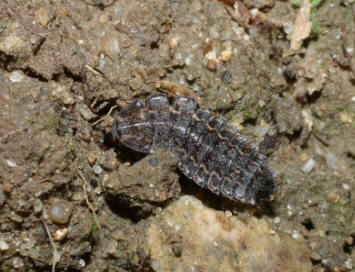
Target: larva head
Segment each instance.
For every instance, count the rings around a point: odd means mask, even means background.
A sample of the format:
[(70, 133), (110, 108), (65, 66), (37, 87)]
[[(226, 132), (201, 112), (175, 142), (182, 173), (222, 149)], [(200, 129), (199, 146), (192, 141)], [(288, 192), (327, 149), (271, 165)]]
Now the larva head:
[(274, 173), (266, 166), (262, 166), (260, 171), (256, 172), (253, 181), (247, 189), (246, 196), (246, 202), (252, 205), (258, 206), (259, 207), (263, 206), (268, 202), (272, 200), (274, 194), (277, 190), (274, 180), (276, 177)]
[(110, 132), (105, 135), (104, 140), (105, 144), (111, 147), (112, 147), (118, 144), (119, 142), (120, 137), (117, 131), (117, 121), (115, 121), (115, 123), (114, 128), (110, 130)]
[(149, 153), (151, 148), (152, 140), (152, 131), (150, 119), (149, 114), (146, 107), (139, 101), (135, 101), (126, 107), (121, 110), (118, 115), (118, 121), (115, 122), (115, 126), (108, 135), (112, 142), (120, 143), (136, 151), (144, 153)]

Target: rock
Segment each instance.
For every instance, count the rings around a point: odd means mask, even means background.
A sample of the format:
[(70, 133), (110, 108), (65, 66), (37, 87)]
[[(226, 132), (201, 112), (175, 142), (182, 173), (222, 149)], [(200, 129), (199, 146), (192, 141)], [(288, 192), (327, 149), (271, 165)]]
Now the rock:
[(278, 95), (273, 96), (272, 110), (275, 117), (277, 127), (280, 133), (294, 134), (295, 131), (299, 131), (302, 127), (303, 123), (303, 119), (300, 107), (296, 101), (291, 97), (287, 95), (283, 98), (279, 97)]
[(51, 96), (55, 97), (60, 100), (65, 104), (67, 105), (71, 105), (75, 103), (75, 100), (69, 89), (65, 86), (64, 86), (53, 84), (54, 89), (53, 90), (51, 93)]
[(232, 56), (233, 53), (232, 52), (229, 48), (228, 50), (225, 50), (221, 52), (221, 57), (222, 61), (226, 62), (230, 60)]
[(207, 64), (207, 66), (208, 70), (213, 71), (215, 71), (217, 68), (217, 63), (216, 61), (212, 59), (208, 59)]
[(178, 180), (179, 176), (172, 170), (176, 168), (177, 162), (176, 158), (168, 151), (159, 150), (155, 153), (150, 155), (130, 167), (123, 165), (115, 172), (111, 174), (105, 186), (106, 188), (106, 196), (116, 204), (119, 206), (123, 204), (126, 208), (133, 208), (145, 211), (149, 211), (175, 196), (180, 192), (180, 188)]
[(93, 151), (89, 151), (87, 155), (87, 158), (90, 165), (94, 165), (97, 159), (97, 154)]
[(151, 259), (151, 266), (154, 271), (242, 271), (246, 272), (269, 271), (311, 271), (311, 263), (307, 249), (302, 243), (284, 234), (275, 232), (264, 219), (258, 219), (254, 217), (236, 216), (228, 216), (223, 212), (208, 208), (195, 198), (190, 196), (184, 196), (153, 219), (145, 237), (146, 247)]
[(93, 172), (98, 175), (102, 173), (102, 168), (98, 165), (94, 165), (93, 168)]
[(36, 22), (44, 26), (46, 26), (47, 25), (49, 21), (49, 17), (47, 9), (41, 7), (35, 11), (34, 16)]
[(87, 120), (93, 119), (95, 116), (94, 112), (93, 114), (92, 112), (87, 105), (84, 104), (79, 106), (79, 111), (82, 116)]
[(321, 91), (324, 85), (328, 78), (328, 74), (322, 59), (315, 55), (315, 52), (312, 52), (312, 54), (306, 57), (298, 64), (297, 71), (297, 82), (295, 83), (295, 87), (294, 96), (299, 98), (304, 96), (308, 93), (310, 96), (315, 92)]
[(0, 250), (3, 251), (10, 249), (9, 248), (9, 247), (8, 243), (4, 242), (6, 241), (0, 240)]
[(176, 48), (178, 44), (178, 40), (174, 37), (171, 37), (169, 40), (169, 47), (173, 49), (174, 48)]
[(52, 221), (58, 223), (65, 224), (67, 223), (72, 212), (73, 206), (74, 205), (70, 202), (65, 200), (57, 200), (52, 203), (47, 211), (48, 218)]
[(100, 44), (100, 48), (103, 53), (112, 58), (114, 58), (118, 57), (120, 53), (120, 49), (118, 40), (113, 33), (109, 33), (101, 39)]
[(310, 172), (315, 168), (316, 164), (315, 160), (312, 158), (310, 158), (303, 166), (301, 169), (303, 172), (308, 173)]
[(24, 76), (23, 73), (17, 70), (13, 71), (10, 75), (10, 81), (14, 83), (18, 83), (23, 81), (24, 80)]
[(88, 241), (84, 241), (76, 247), (71, 249), (72, 250), (68, 253), (72, 256), (76, 256), (75, 257), (81, 256), (86, 253), (90, 252), (92, 248), (91, 247), (90, 243)]
[(82, 241), (86, 240), (89, 238), (91, 231), (98, 227), (96, 226), (91, 213), (87, 208), (81, 207), (76, 207), (76, 208), (71, 216), (70, 221), (68, 228), (69, 232), (68, 231), (67, 238), (70, 240), (74, 240), (74, 239)]
[(11, 34), (11, 35), (4, 37), (0, 43), (0, 51), (1, 51), (8, 55), (18, 55), (22, 53), (25, 51), (27, 43), (20, 38), (15, 35)]
[(60, 229), (56, 230), (56, 231), (53, 236), (56, 239), (54, 240), (61, 241), (67, 236), (68, 232), (68, 228), (65, 227), (65, 228)]
[(17, 166), (16, 162), (15, 162), (11, 160), (6, 160), (7, 165), (12, 168), (17, 167)]

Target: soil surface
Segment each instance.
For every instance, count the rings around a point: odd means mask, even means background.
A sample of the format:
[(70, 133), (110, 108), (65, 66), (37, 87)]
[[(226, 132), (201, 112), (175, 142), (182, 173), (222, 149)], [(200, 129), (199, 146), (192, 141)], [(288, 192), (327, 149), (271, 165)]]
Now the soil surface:
[[(185, 195), (197, 197), (205, 205), (232, 215), (261, 219), (275, 231), (305, 244), (314, 271), (354, 271), (355, 263), (355, 45), (355, 3), (351, 0), (325, 0), (312, 11), (319, 23), (319, 33), (312, 32), (299, 49), (290, 53), (290, 41), (299, 7), (290, 1), (218, 1), (214, 0), (174, 1), (163, 0), (131, 1), (99, 0), (47, 1), (1, 0), (0, 5), (0, 271), (159, 271), (151, 261), (150, 253), (139, 249), (139, 238)], [(270, 156), (270, 164), (277, 174), (278, 191), (273, 202), (261, 209), (243, 206), (205, 191), (183, 176), (176, 168), (176, 160), (167, 151), (145, 156), (120, 146), (109, 149), (103, 142), (104, 136), (113, 126), (116, 113), (128, 103), (161, 92), (171, 95), (186, 94), (228, 119), (228, 123), (242, 131), (248, 139)], [(180, 249), (173, 247), (176, 256), (181, 256)]]

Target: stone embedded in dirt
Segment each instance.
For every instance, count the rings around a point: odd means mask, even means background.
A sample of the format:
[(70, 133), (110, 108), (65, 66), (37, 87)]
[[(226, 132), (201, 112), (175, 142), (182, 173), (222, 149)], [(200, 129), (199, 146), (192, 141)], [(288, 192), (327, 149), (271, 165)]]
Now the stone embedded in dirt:
[(3, 37), (0, 42), (0, 51), (4, 52), (7, 55), (12, 55), (16, 56), (22, 54), (24, 55), (24, 52), (29, 53), (28, 51), (29, 43), (21, 38), (12, 33), (7, 36)]
[(62, 101), (64, 104), (69, 105), (74, 104), (75, 102), (75, 100), (69, 89), (65, 86), (61, 85), (57, 85), (53, 83), (53, 85), (52, 83), (53, 89), (50, 95)]
[(87, 154), (87, 158), (90, 165), (94, 165), (97, 159), (97, 153), (96, 155), (95, 151), (89, 151)]
[(285, 97), (280, 97), (277, 95), (273, 96), (272, 109), (276, 123), (277, 128), (280, 133), (284, 133), (292, 135), (293, 134), (301, 129), (303, 125), (303, 117), (302, 117), (300, 105), (298, 105), (296, 101), (289, 95), (285, 95)]
[(180, 193), (179, 178), (178, 174), (173, 171), (176, 167), (177, 161), (171, 153), (167, 151), (159, 150), (157, 152), (148, 156), (129, 167), (122, 164), (118, 170), (111, 174), (105, 186), (107, 195), (109, 198), (113, 198), (114, 202), (121, 203), (130, 203), (130, 207), (141, 208), (146, 211), (150, 210), (169, 199), (170, 199)]
[(66, 228), (59, 229), (55, 232), (53, 236), (56, 239), (54, 240), (61, 241), (67, 236), (68, 232), (68, 228), (64, 227)]
[(35, 11), (34, 16), (36, 22), (44, 26), (46, 26), (48, 23), (50, 18), (49, 17), (48, 10), (42, 7), (41, 7)]
[(112, 58), (118, 57), (120, 53), (120, 50), (119, 43), (114, 33), (110, 33), (103, 37), (100, 41), (100, 47), (101, 51), (107, 55)]
[(67, 223), (72, 212), (73, 206), (74, 205), (70, 202), (65, 200), (55, 200), (49, 207), (47, 211), (48, 218), (52, 221), (58, 223), (65, 224)]
[(0, 251), (4, 251), (9, 249), (9, 247), (8, 243), (4, 242), (6, 241), (0, 240)]
[(83, 104), (79, 106), (79, 111), (82, 116), (87, 120), (93, 119), (95, 116), (95, 114), (91, 111), (87, 105)]
[(236, 216), (228, 217), (225, 213), (208, 208), (195, 198), (190, 196), (184, 196), (174, 204), (170, 206), (159, 215), (152, 219), (152, 223), (147, 231), (146, 238), (147, 248), (151, 258), (150, 263), (154, 271), (261, 271), (311, 271), (311, 263), (308, 252), (304, 244), (284, 234), (275, 232), (264, 219), (258, 219), (254, 217)]

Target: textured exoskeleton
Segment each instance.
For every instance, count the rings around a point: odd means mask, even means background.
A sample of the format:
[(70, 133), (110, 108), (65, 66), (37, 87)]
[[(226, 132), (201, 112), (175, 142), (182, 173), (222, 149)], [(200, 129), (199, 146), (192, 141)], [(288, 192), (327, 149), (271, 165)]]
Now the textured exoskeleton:
[(185, 175), (200, 186), (209, 190), (216, 194), (251, 205), (262, 205), (271, 198), (276, 189), (274, 182), (275, 176), (267, 165), (267, 157), (257, 152), (257, 148), (247, 142), (238, 130), (226, 124), (226, 118), (213, 114), (209, 109), (200, 107), (193, 98), (186, 96), (179, 96), (170, 101), (165, 94), (149, 96), (144, 103), (137, 100), (130, 104), (119, 112), (117, 121), (110, 134), (113, 139), (137, 152), (150, 153), (159, 148), (169, 149), (177, 154), (180, 160), (178, 167)]

